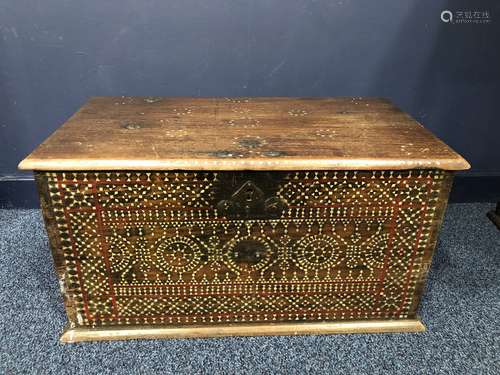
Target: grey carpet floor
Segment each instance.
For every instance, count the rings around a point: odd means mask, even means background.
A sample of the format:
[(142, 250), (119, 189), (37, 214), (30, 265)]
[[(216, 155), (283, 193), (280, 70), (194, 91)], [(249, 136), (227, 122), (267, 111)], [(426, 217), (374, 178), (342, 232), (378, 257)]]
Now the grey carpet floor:
[(325, 336), (234, 338), (213, 339), (115, 342), (62, 345), (57, 341), (66, 321), (39, 210), (0, 210), (0, 373), (136, 373), (140, 374), (163, 373), (255, 373), (412, 374), (500, 374), (499, 318), (500, 314), (500, 233), (484, 216), (491, 204), (456, 204), (449, 207), (430, 274), (420, 313), (429, 331), (419, 334), (339, 335)]

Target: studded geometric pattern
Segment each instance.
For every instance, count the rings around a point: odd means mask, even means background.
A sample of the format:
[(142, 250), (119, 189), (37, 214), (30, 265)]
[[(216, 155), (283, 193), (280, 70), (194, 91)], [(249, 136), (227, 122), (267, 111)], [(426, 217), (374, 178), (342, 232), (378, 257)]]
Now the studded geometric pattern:
[(49, 208), (54, 214), (60, 254), (64, 257), (65, 285), (71, 290), (76, 313), (76, 325), (97, 326), (140, 324), (204, 324), (236, 322), (262, 322), (405, 318), (414, 316), (415, 299), (428, 266), (450, 179), (449, 173), (432, 170), (409, 171), (320, 171), (287, 173), (276, 190), (276, 196), (286, 202), (286, 208), (277, 219), (229, 219), (217, 210), (217, 195), (221, 187), (221, 175), (233, 172), (148, 172), (42, 173), (47, 181)]

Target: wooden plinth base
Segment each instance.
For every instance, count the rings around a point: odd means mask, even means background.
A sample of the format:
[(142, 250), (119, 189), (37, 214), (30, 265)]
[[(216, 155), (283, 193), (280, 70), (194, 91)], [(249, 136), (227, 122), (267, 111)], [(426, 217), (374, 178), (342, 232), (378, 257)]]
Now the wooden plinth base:
[(152, 326), (130, 327), (88, 328), (67, 328), (59, 340), (64, 343), (71, 343), (85, 341), (120, 340), (137, 339), (189, 338), (221, 337), (228, 336), (255, 336), (278, 335), (308, 335), (331, 334), (367, 333), (424, 332), (425, 327), (419, 319), (404, 319), (400, 320), (383, 320), (305, 323), (243, 324), (234, 324), (210, 326), (195, 326), (173, 327)]

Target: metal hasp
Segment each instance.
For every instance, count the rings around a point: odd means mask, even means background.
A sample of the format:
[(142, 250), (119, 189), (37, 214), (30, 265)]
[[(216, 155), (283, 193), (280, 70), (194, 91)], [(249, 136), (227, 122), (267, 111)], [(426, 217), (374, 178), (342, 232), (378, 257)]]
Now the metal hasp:
[(275, 196), (266, 198), (263, 191), (251, 181), (246, 181), (228, 200), (222, 200), (217, 204), (217, 208), (222, 214), (228, 218), (248, 218), (259, 217), (263, 215), (274, 218), (278, 218), (287, 206), (285, 201)]

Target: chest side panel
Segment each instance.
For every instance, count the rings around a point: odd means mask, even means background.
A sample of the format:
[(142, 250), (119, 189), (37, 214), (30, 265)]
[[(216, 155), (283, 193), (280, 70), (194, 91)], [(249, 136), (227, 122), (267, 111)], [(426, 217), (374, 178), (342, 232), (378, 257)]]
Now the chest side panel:
[(451, 183), (451, 174), (443, 171), (423, 170), (414, 171), (227, 172), (155, 172), (39, 173), (37, 178), (56, 263), (65, 291), (69, 318), (75, 326), (96, 326), (140, 324), (210, 324), (234, 322), (259, 322), (413, 318), (429, 263)]

